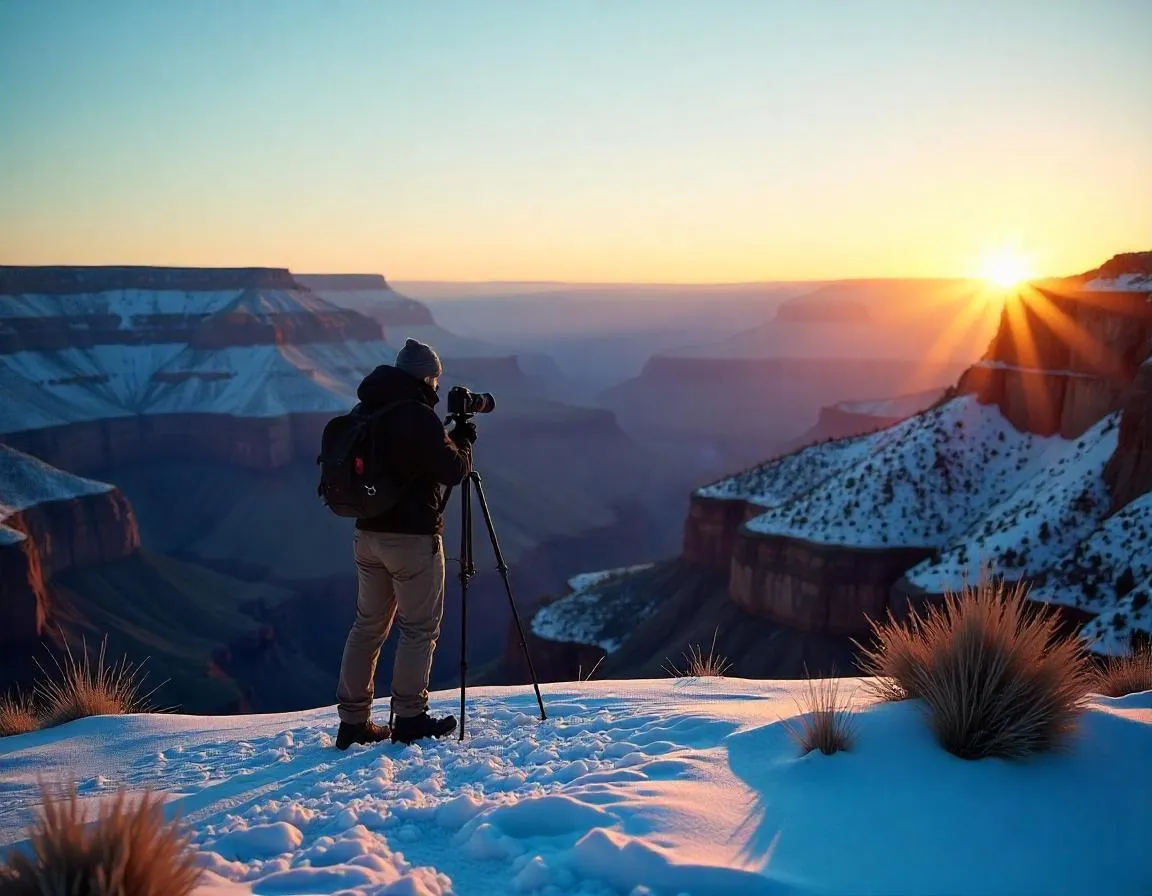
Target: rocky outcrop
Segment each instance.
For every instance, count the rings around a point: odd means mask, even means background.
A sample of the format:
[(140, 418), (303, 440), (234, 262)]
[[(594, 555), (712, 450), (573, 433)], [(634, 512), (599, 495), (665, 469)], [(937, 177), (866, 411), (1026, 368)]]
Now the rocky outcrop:
[(740, 528), (754, 511), (744, 500), (716, 498), (692, 495), (684, 530), (682, 559), (685, 564), (705, 567), (726, 573), (730, 568)]
[(1049, 286), (1023, 292), (1007, 302), (999, 330), (985, 358), (964, 374), (959, 383), (959, 392), (976, 394), (981, 402), (998, 406), (1006, 418), (1021, 431), (1076, 439), (1101, 418), (1119, 408), (1141, 364), (1152, 351), (1152, 303), (1148, 303), (1148, 293), (1119, 291), (1094, 292)]
[(729, 598), (747, 612), (802, 632), (842, 635), (866, 634), (869, 620), (885, 618), (893, 583), (909, 568), (933, 553), (926, 548), (865, 549), (814, 543), (794, 538), (753, 534), (743, 530), (738, 537), (732, 557)]
[(5, 532), (0, 528), (0, 646), (25, 642), (37, 638), (44, 629), (48, 603), (47, 591), (39, 563), (39, 556), (34, 544), (26, 538), (3, 537)]
[(55, 577), (74, 569), (106, 563), (128, 556), (140, 548), (139, 529), (129, 501), (117, 488), (60, 471), (38, 459), (0, 445), (0, 644), (25, 642), (40, 636), (50, 611), (48, 586)]
[(1141, 367), (1124, 402), (1117, 449), (1105, 470), (1105, 478), (1112, 496), (1111, 512), (1119, 510), (1141, 495), (1152, 492), (1152, 359)]

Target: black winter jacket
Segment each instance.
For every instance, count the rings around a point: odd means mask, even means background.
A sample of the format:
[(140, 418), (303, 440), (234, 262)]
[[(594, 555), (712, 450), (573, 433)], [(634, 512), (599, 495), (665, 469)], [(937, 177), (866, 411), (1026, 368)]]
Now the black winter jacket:
[(442, 500), (445, 486), (459, 485), (471, 473), (471, 451), (469, 446), (459, 447), (450, 439), (444, 425), (434, 411), (440, 396), (426, 383), (392, 366), (381, 365), (363, 380), (356, 394), (365, 409), (403, 400), (407, 402), (390, 410), (379, 423), (383, 460), (401, 482), (408, 482), (398, 504), (385, 514), (371, 519), (356, 521), (357, 528), (370, 531), (415, 534), (441, 534), (443, 530)]

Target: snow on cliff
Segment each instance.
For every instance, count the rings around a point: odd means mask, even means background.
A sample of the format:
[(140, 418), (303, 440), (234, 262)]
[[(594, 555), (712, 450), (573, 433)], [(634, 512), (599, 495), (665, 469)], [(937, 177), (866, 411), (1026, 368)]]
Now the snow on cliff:
[[(39, 327), (38, 321), (58, 319), (67, 327), (68, 346), (0, 353), (0, 386), (6, 398), (0, 406), (0, 432), (13, 432), (85, 421), (154, 413), (212, 413), (267, 418), (295, 412), (339, 412), (355, 402), (355, 388), (366, 373), (394, 358), (394, 349), (379, 339), (365, 338), (368, 321), (347, 339), (320, 341), (305, 335), (296, 343), (291, 337), (292, 322), (311, 322), (311, 333), (346, 322), (349, 313), (304, 289), (238, 288), (194, 291), (131, 289), (79, 294), (9, 294), (0, 300), (0, 332), (25, 333), (17, 325)], [(128, 330), (140, 336), (109, 340), (105, 329), (84, 337), (85, 317), (111, 316), (119, 321), (114, 330)], [(246, 334), (277, 320), (290, 327), (288, 339), (269, 340), (266, 334), (246, 345)], [(233, 334), (195, 340), (205, 322), (235, 327)]]
[(908, 573), (909, 581), (935, 593), (957, 589), (983, 566), (1010, 579), (1034, 576), (1051, 567), (1092, 532), (1108, 510), (1110, 498), (1102, 473), (1118, 442), (1119, 413), (1109, 415), (1076, 440), (1055, 439), (1041, 458), (1043, 466), (1033, 477), (999, 501), (977, 520), (975, 525), (955, 538), (939, 560), (923, 562)]
[(871, 447), (870, 437), (864, 436), (823, 443), (756, 466), (747, 470), (699, 489), (696, 493), (701, 497), (729, 500), (749, 501), (769, 507), (779, 505), (798, 497), (840, 471), (848, 468), (867, 455)]
[[(531, 619), (532, 632), (539, 637), (561, 643), (575, 643), (599, 646), (608, 653), (614, 652), (635, 626), (654, 612), (660, 602), (642, 582), (633, 588), (629, 583), (629, 577), (652, 568), (651, 563), (578, 575), (567, 583), (574, 591), (540, 608)], [(620, 619), (628, 620), (629, 631), (619, 631)], [(612, 587), (611, 600), (604, 599), (604, 590)]]
[[(840, 448), (840, 457), (850, 456), (850, 463), (836, 463), (820, 481), (792, 489), (786, 501), (779, 501), (777, 493), (752, 497), (758, 503), (773, 502), (770, 510), (747, 524), (756, 533), (788, 536), (814, 542), (868, 548), (891, 546), (941, 547), (968, 528), (983, 513), (1039, 472), (1053, 440), (1017, 432), (994, 406), (980, 405), (973, 396), (964, 396), (882, 431), (850, 441), (848, 449)], [(817, 445), (799, 454), (819, 453), (828, 446)]]
[(112, 485), (78, 476), (55, 468), (36, 458), (0, 444), (0, 544), (10, 544), (24, 540), (25, 534), (3, 525), (6, 519), (22, 511), (48, 502), (69, 500), (86, 495), (112, 491)]
[[(815, 896), (819, 894), (1144, 894), (1152, 877), (1152, 781), (1146, 767), (1152, 748), (1152, 694), (1090, 699), (1067, 751), (1026, 762), (960, 760), (940, 749), (930, 732), (918, 700), (873, 705), (852, 679), (841, 683), (854, 705), (855, 744), (848, 753), (802, 755), (789, 734), (807, 683), (732, 679), (667, 680), (542, 684), (547, 720), (540, 721), (531, 686), (469, 688), (466, 739), (334, 749), (335, 708), (262, 716), (143, 715), (84, 719), (52, 730), (0, 739), (0, 848), (19, 844), (38, 804), (38, 780), (77, 784), (82, 801), (95, 803), (123, 785), (136, 792), (152, 788), (167, 796), (167, 810), (189, 824), (204, 876), (199, 896), (245, 893), (452, 896), (522, 893), (543, 896)], [(432, 693), (433, 712), (458, 711), (457, 692)]]
[(1149, 598), (1152, 594), (1152, 492), (1138, 498), (1098, 524), (1092, 532), (1063, 557), (1043, 578), (1032, 594), (1036, 599), (1077, 607), (1099, 615), (1086, 636), (1100, 639), (1096, 649), (1102, 653), (1124, 653), (1128, 649), (1130, 632), (1137, 630), (1152, 635), (1152, 611), (1149, 607)]
[(338, 412), (355, 404), (355, 387), (376, 365), (391, 362), (395, 354), (381, 342), (348, 341), (337, 343), (237, 346), (211, 350), (170, 343), (147, 345), (105, 345), (48, 352), (21, 352), (0, 356), (0, 384), (7, 396), (0, 410), (0, 432), (11, 432), (77, 422), (152, 413), (212, 413), (251, 417), (270, 417), (292, 412)]

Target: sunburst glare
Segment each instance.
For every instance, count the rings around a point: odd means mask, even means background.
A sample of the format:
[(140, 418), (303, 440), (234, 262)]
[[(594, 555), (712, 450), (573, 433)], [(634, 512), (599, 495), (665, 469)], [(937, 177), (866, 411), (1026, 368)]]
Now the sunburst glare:
[(982, 278), (990, 284), (1001, 289), (1010, 289), (1036, 276), (1033, 261), (1023, 254), (1009, 248), (1002, 248), (987, 253), (982, 260), (980, 274)]

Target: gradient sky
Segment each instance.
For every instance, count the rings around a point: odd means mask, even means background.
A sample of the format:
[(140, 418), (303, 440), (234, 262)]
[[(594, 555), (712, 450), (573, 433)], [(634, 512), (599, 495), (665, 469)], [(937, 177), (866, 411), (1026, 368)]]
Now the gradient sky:
[(1045, 275), (1091, 268), (1115, 252), (1152, 248), (1152, 7), (1148, 0), (953, 2), (929, 0), (815, 2), (623, 0), (466, 0), (431, 2), (252, 0), (165, 0), (161, 2), (0, 0), (0, 263), (270, 265), (305, 271), (374, 271), (396, 279), (718, 282), (870, 276), (966, 276), (977, 272), (981, 255), (1004, 244), (1020, 247)]

